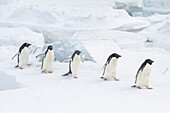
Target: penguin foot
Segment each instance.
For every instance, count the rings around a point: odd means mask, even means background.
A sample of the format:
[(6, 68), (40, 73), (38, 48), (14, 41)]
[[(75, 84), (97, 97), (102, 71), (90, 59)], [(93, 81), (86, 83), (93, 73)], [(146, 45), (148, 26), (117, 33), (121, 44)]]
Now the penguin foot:
[(24, 69), (21, 67), (19, 67), (19, 69)]
[(79, 77), (75, 76), (73, 77), (76, 79)]
[(48, 73), (53, 73), (53, 71), (49, 71)]
[(119, 81), (119, 79), (115, 78), (114, 79), (115, 81)]
[(153, 88), (146, 86), (147, 89), (153, 89)]
[(143, 89), (139, 86), (137, 86), (138, 89)]
[(104, 78), (105, 81), (108, 79)]
[(27, 64), (27, 66), (31, 66), (31, 64)]
[(42, 73), (46, 73), (46, 70), (43, 70)]

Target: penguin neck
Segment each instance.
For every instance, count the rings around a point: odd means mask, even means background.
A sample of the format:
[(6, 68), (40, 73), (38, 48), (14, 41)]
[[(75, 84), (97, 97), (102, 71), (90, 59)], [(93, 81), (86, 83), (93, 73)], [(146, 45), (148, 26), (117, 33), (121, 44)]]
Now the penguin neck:
[(146, 72), (147, 71), (150, 71), (152, 67), (153, 66), (147, 63), (145, 67)]
[(24, 47), (22, 51), (21, 52), (21, 53), (28, 54), (28, 48), (26, 47)]
[(117, 58), (113, 57), (110, 62), (111, 63), (116, 63), (117, 62)]
[(75, 54), (74, 58), (73, 59), (73, 60), (81, 58), (80, 57), (80, 55)]
[(54, 54), (53, 50), (48, 50), (47, 55), (48, 56), (54, 56)]

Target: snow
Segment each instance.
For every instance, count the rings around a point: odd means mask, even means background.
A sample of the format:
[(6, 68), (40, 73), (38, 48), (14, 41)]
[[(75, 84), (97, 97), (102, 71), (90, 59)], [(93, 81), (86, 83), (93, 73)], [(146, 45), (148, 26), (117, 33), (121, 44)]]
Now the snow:
[[(153, 7), (146, 7), (141, 0), (54, 0), (0, 0), (0, 84), (0, 88), (3, 87), (0, 91), (0, 112), (5, 113), (55, 113), (59, 112), (66, 113), (126, 113), (169, 113), (170, 95), (170, 48), (169, 31), (170, 15), (168, 14), (169, 6), (168, 1), (158, 1), (158, 3), (168, 3), (164, 6), (157, 7), (154, 2), (150, 0), (153, 4)], [(135, 76), (140, 65), (148, 58), (154, 60), (150, 78), (150, 86), (154, 90), (131, 88), (130, 86), (134, 85)], [(100, 78), (102, 72), (102, 68), (108, 57), (111, 53), (119, 53), (122, 57), (118, 60), (116, 77), (121, 81), (115, 81), (111, 80), (105, 81)], [(42, 63), (34, 56), (44, 52), (48, 45), (53, 45), (57, 60), (53, 65), (52, 74), (45, 74), (41, 73), (41, 67)], [(68, 76), (60, 76), (69, 71), (69, 64), (59, 62), (62, 60), (71, 56), (75, 49), (81, 49), (83, 58), (85, 58), (85, 62), (80, 64), (80, 68), (78, 71), (78, 79)], [(12, 56), (17, 53), (19, 48), (25, 41), (34, 44), (29, 47), (29, 62), (32, 66), (25, 66), (23, 70), (14, 67), (17, 63), (17, 59), (11, 60)], [(160, 14), (153, 14), (157, 12)], [(158, 12), (164, 13), (164, 15)]]
[(0, 28), (0, 44), (3, 45), (21, 45), (26, 42), (37, 45), (38, 46), (42, 46), (44, 43), (44, 38), (42, 34), (43, 33), (38, 33), (34, 32), (27, 28)]
[(170, 24), (170, 16), (168, 15), (153, 15), (152, 17), (148, 17), (148, 21), (149, 19), (153, 24), (151, 26), (144, 30), (138, 33), (139, 34), (144, 36), (147, 37), (148, 40), (153, 42), (151, 43), (147, 44), (152, 47), (157, 47), (162, 48), (167, 51), (170, 51), (170, 44), (169, 46), (170, 40), (169, 36), (170, 30), (169, 28)]
[(9, 75), (5, 72), (0, 70), (0, 91), (12, 89), (16, 89), (20, 87), (21, 85), (20, 84), (16, 82), (16, 77)]
[[(35, 60), (31, 67), (28, 67), (23, 70), (16, 69), (11, 65), (3, 67), (4, 71), (8, 69), (8, 73), (16, 77), (17, 81), (23, 84), (26, 87), (15, 90), (10, 91), (0, 92), (1, 106), (1, 112), (15, 112), (13, 113), (22, 112), (28, 113), (39, 112), (51, 112), (49, 113), (62, 112), (66, 113), (69, 112), (79, 112), (83, 113), (90, 112), (112, 112), (114, 111), (119, 113), (128, 111), (134, 113), (139, 111), (142, 112), (154, 112), (159, 113), (163, 112), (168, 113), (170, 109), (168, 108), (169, 102), (169, 77), (170, 71), (166, 72), (163, 76), (162, 72), (170, 65), (169, 59), (170, 55), (165, 54), (161, 54), (153, 51), (147, 52), (135, 52), (123, 51), (123, 56), (118, 62), (118, 69), (117, 76), (120, 80), (119, 82), (113, 81), (104, 81), (100, 78), (101, 72), (102, 74), (101, 68), (104, 63), (94, 63), (86, 62), (81, 64), (77, 80), (70, 77), (61, 77), (62, 74), (68, 71), (68, 64), (56, 62), (55, 61), (53, 69), (54, 73), (52, 74), (42, 74), (40, 68), (41, 67), (37, 67), (38, 62)], [(154, 60), (153, 69), (151, 73), (150, 86), (154, 88), (153, 90), (148, 90), (144, 89), (140, 90), (129, 87), (134, 84), (135, 76), (137, 70), (141, 64), (146, 58), (150, 58)]]

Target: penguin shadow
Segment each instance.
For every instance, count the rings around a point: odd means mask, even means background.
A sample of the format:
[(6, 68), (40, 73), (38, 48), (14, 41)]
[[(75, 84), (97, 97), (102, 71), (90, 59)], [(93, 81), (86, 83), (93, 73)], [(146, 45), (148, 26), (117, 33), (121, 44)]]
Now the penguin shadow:
[(75, 79), (72, 75), (68, 75), (66, 76), (60, 75), (60, 79), (64, 80), (62, 79), (67, 80), (78, 80), (79, 78), (79, 77)]

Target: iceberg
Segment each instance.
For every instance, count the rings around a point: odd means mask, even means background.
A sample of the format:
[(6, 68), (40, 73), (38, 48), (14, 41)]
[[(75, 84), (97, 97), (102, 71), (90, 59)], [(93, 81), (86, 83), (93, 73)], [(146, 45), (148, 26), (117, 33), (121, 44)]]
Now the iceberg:
[(124, 9), (130, 14), (128, 15), (135, 16), (150, 16), (156, 13), (163, 14), (169, 14), (170, 12), (170, 1), (168, 0), (116, 0), (115, 3), (116, 6), (114, 6), (118, 9)]
[[(96, 62), (91, 56), (89, 53), (80, 41), (75, 39), (64, 39), (59, 41), (58, 41), (51, 44), (53, 47), (54, 53), (56, 57), (56, 60), (60, 62), (65, 59), (68, 58), (70, 58), (75, 51), (76, 50), (80, 50), (82, 52), (81, 55), (81, 57), (85, 60), (83, 61), (87, 61)], [(49, 44), (48, 44), (44, 45), (44, 46), (41, 51), (41, 53), (44, 53), (46, 50)], [(41, 62), (42, 60), (42, 56), (40, 60)]]

